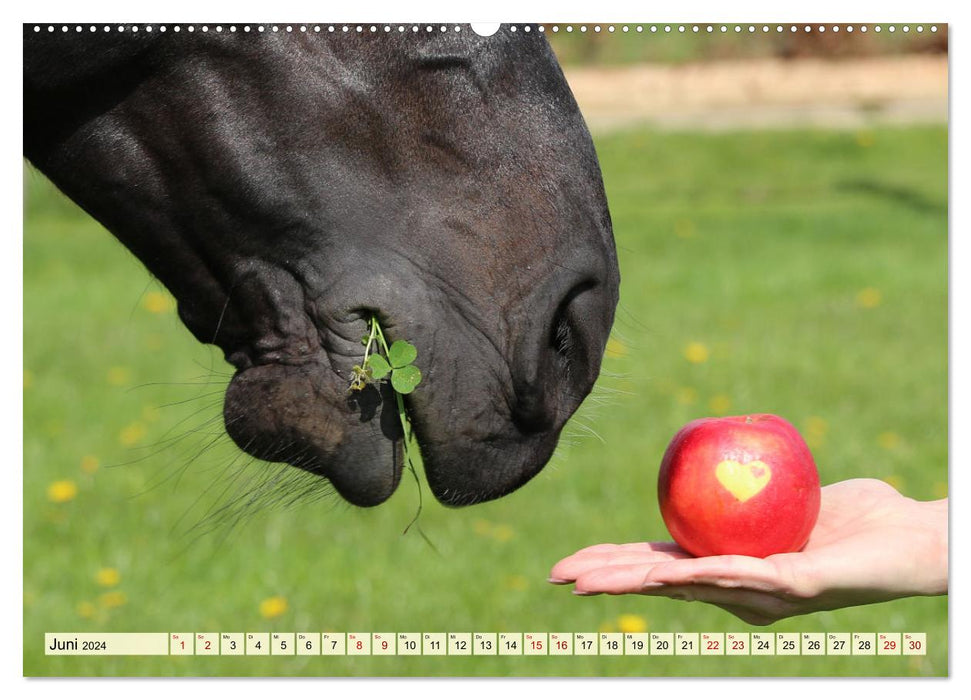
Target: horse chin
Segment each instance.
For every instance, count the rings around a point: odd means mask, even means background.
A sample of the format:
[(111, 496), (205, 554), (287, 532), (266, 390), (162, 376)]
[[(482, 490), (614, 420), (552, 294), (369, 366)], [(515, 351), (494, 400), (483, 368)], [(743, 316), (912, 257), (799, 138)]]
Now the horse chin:
[(226, 390), (224, 416), (226, 431), (242, 450), (260, 459), (275, 462), (285, 462), (328, 479), (339, 494), (351, 504), (367, 507), (381, 504), (393, 494), (400, 480), (402, 469), (401, 432), (390, 387), (370, 386), (359, 392), (349, 394), (345, 381), (327, 365), (314, 362), (296, 365), (272, 364), (254, 366), (237, 372)]
[(496, 439), (484, 442), (472, 441), (438, 449), (423, 449), (425, 472), (430, 489), (438, 501), (447, 506), (466, 506), (500, 498), (517, 490), (541, 471), (552, 455), (558, 441), (558, 434), (552, 432), (523, 439)]

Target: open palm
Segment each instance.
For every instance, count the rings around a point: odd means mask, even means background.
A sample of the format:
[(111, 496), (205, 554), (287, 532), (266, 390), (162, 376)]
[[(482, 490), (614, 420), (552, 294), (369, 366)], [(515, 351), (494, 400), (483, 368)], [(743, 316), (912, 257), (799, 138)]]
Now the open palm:
[(715, 604), (751, 624), (764, 625), (786, 617), (818, 611), (884, 601), (912, 595), (939, 595), (947, 592), (947, 501), (919, 502), (903, 496), (885, 482), (873, 479), (854, 479), (823, 487), (820, 516), (806, 546), (800, 552), (771, 555), (765, 558), (729, 555), (696, 558), (671, 542), (596, 545), (583, 549), (557, 563), (550, 572), (551, 583), (574, 583), (578, 595), (611, 594), (658, 595), (688, 601), (696, 600)]

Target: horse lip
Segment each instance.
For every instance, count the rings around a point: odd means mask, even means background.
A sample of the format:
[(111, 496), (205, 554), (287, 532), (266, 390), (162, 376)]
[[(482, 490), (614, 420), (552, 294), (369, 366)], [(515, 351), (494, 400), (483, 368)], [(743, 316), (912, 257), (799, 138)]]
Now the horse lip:
[(369, 388), (353, 397), (347, 395), (347, 385), (339, 374), (318, 362), (292, 365), (272, 364), (254, 366), (237, 372), (227, 389), (224, 404), (225, 425), (227, 432), (240, 448), (257, 458), (275, 462), (287, 462), (294, 466), (328, 479), (335, 490), (348, 502), (361, 506), (375, 506), (388, 499), (398, 487), (402, 470), (395, 443), (401, 434), (390, 386)]
[(363, 507), (380, 505), (392, 496), (400, 484), (403, 468), (401, 440), (402, 432), (395, 408), (395, 401), (390, 384), (370, 385), (361, 390), (347, 393), (345, 401), (349, 411), (344, 413), (344, 439), (327, 458), (321, 460), (321, 474), (327, 478), (342, 497), (352, 504)]

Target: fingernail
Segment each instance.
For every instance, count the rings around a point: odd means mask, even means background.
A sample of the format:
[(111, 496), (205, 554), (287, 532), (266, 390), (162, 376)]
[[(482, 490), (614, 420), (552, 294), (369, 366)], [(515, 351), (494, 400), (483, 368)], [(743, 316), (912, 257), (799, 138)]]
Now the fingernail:
[(547, 579), (548, 582), (552, 584), (565, 584), (570, 582), (571, 581), (565, 579), (553, 578), (552, 577)]
[(595, 595), (595, 593), (593, 592), (578, 590), (575, 589), (571, 592), (575, 595), (580, 596), (588, 596)]

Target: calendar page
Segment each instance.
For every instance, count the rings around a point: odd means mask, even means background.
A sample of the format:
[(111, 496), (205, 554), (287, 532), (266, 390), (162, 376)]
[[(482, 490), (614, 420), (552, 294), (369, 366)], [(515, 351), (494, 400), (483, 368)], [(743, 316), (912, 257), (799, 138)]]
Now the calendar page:
[(344, 23), (24, 23), (23, 310), (23, 675), (29, 677), (143, 676), (474, 677), (948, 677), (948, 176), (948, 23), (718, 22)]

